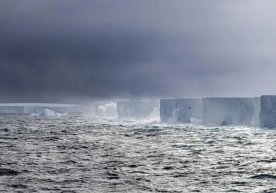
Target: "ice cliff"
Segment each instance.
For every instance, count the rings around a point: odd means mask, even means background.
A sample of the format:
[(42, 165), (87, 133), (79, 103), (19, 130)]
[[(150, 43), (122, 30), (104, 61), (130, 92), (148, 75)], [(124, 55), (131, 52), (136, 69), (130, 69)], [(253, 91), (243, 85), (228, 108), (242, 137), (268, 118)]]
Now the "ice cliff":
[(185, 98), (187, 99), (160, 99), (160, 116), (161, 122), (166, 123), (189, 123), (193, 120), (191, 118), (202, 119), (202, 100), (200, 99), (191, 99)]
[(80, 114), (82, 113), (84, 108), (80, 105), (70, 104), (62, 104), (42, 103), (3, 103), (1, 104), (0, 105), (0, 114), (30, 114), (41, 113), (45, 112), (46, 109), (57, 112), (61, 113), (76, 114)]
[(242, 125), (251, 126), (255, 124), (258, 124), (258, 98), (221, 98), (218, 97), (214, 98), (204, 98), (203, 101), (203, 122), (204, 124), (227, 125)]
[(276, 128), (276, 96), (270, 95), (263, 95), (265, 96), (261, 96), (260, 102), (261, 110), (260, 108), (260, 113), (259, 118), (260, 116), (260, 125), (261, 127), (272, 128)]

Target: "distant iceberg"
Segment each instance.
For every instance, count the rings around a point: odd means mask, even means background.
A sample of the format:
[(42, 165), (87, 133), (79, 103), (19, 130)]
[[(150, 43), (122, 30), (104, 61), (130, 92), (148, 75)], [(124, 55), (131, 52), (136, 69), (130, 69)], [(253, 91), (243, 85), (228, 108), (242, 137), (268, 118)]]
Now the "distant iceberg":
[(50, 111), (58, 112), (62, 114), (67, 113), (71, 115), (79, 115), (84, 113), (85, 108), (83, 105), (73, 104), (64, 104), (44, 103), (0, 103), (0, 114), (19, 114), (23, 115), (40, 114), (45, 112), (45, 109), (52, 110)]
[(30, 114), (30, 116), (37, 117), (60, 117), (67, 116), (67, 113), (62, 113), (56, 112), (52, 110), (48, 109), (44, 109), (42, 112), (38, 113), (34, 113)]

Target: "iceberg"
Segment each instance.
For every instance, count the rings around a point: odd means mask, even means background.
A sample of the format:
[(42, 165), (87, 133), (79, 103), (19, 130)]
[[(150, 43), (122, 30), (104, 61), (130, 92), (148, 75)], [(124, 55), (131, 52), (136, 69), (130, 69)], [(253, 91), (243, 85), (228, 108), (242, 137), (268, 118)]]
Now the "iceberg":
[(166, 123), (191, 123), (193, 118), (194, 119), (202, 119), (203, 106), (202, 105), (202, 99), (193, 98), (185, 98), (181, 99), (160, 99), (160, 116), (161, 122)]
[(48, 109), (44, 109), (42, 112), (38, 113), (33, 113), (29, 116), (40, 117), (60, 117), (67, 116), (67, 113), (62, 113), (56, 112), (52, 110)]
[(0, 104), (0, 114), (27, 114), (27, 115), (45, 112), (45, 108), (46, 109), (62, 113), (75, 114), (82, 114), (84, 111), (84, 106), (73, 104), (61, 104), (43, 103), (4, 103)]
[(276, 128), (276, 95), (262, 95), (260, 101), (260, 115), (259, 113), (260, 121), (260, 125), (261, 127), (272, 128)]
[(254, 110), (253, 115), (252, 122), (251, 126), (255, 127), (259, 127), (260, 125), (260, 108), (261, 110), (260, 101), (260, 97), (256, 97), (254, 98), (253, 99)]
[(0, 107), (0, 114), (23, 114), (24, 112), (24, 106), (20, 105), (16, 106), (11, 104), (1, 104)]
[(159, 101), (118, 101), (117, 103), (117, 107), (118, 119), (134, 120), (138, 120), (145, 119), (151, 116), (156, 110), (156, 108), (159, 108)]
[(258, 124), (258, 98), (222, 98), (216, 97), (218, 98), (204, 98), (203, 101), (203, 123), (206, 124), (212, 124), (224, 126), (227, 125), (239, 125), (252, 126), (252, 124)]

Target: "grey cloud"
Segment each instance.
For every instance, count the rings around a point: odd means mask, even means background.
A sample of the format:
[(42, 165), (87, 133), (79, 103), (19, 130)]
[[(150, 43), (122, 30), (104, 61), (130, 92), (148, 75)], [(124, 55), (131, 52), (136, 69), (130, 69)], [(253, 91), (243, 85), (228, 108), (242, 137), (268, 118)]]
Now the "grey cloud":
[(273, 8), (276, 3), (272, 1), (221, 1), (177, 0), (173, 1), (123, 0), (114, 1), (100, 0), (83, 0), (79, 1), (67, 0), (28, 1), (10, 0), (0, 2), (0, 87), (1, 91), (0, 100), (5, 101), (57, 101), (72, 97), (81, 98), (90, 97), (95, 98), (143, 98), (210, 96), (216, 95), (227, 96), (251, 96), (263, 94), (274, 94), (276, 87), (270, 83), (276, 80), (273, 73), (276, 69), (275, 62), (276, 40), (275, 36), (276, 26), (272, 24), (276, 18)]

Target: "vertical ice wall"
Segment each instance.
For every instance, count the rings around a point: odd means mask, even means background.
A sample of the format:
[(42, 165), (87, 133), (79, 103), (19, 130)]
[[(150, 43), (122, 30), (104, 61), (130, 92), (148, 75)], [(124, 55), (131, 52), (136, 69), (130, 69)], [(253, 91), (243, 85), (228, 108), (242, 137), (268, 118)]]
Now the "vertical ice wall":
[(6, 105), (1, 105), (0, 108), (0, 114), (23, 114), (24, 112), (24, 106), (20, 106)]
[(256, 117), (256, 113), (257, 109), (255, 108), (258, 104), (258, 99), (250, 98), (204, 98), (203, 101), (203, 122), (204, 124), (227, 125), (242, 125), (251, 126), (254, 121), (254, 113)]
[(37, 113), (43, 112), (44, 110), (43, 106), (38, 104), (23, 104), (24, 106), (24, 114), (28, 114)]
[(117, 107), (118, 119), (135, 119), (137, 120), (144, 119), (150, 116), (159, 105), (159, 101), (118, 101), (117, 103)]
[(260, 97), (256, 97), (254, 98), (253, 99), (254, 111), (252, 120), (252, 124), (251, 125), (255, 127), (259, 127), (260, 125), (260, 121), (259, 117), (261, 105), (260, 107)]
[(260, 103), (261, 108), (260, 113), (260, 125), (261, 127), (272, 128), (276, 128), (276, 96), (271, 95), (267, 95), (265, 96), (261, 96)]
[(64, 105), (60, 106), (58, 105), (56, 106), (52, 105), (54, 106), (48, 105), (50, 106), (44, 105), (46, 106), (42, 106), (43, 111), (44, 110), (47, 109), (60, 113), (67, 113), (71, 115), (79, 115), (83, 113), (84, 111), (84, 107), (83, 107), (79, 105)]
[(190, 123), (192, 118), (202, 119), (202, 100), (200, 99), (160, 99), (160, 116), (161, 122), (166, 123)]
[(45, 109), (49, 109), (60, 113), (79, 114), (83, 112), (84, 107), (80, 105), (70, 104), (58, 104), (40, 103), (4, 103), (0, 104), (0, 114), (25, 114), (40, 113), (45, 111)]

